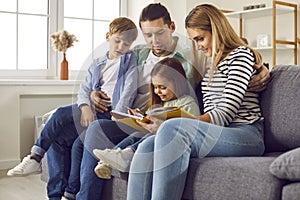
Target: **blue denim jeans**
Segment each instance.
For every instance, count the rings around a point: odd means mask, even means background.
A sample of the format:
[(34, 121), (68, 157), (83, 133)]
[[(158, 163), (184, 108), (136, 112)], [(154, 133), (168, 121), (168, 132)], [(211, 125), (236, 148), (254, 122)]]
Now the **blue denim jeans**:
[(144, 140), (151, 135), (152, 135), (151, 133), (135, 132), (124, 139), (113, 148), (115, 149), (119, 148), (124, 149), (128, 147), (129, 147), (134, 151), (136, 151), (137, 148), (140, 143)]
[(122, 140), (132, 133), (136, 130), (124, 124), (116, 122), (111, 120), (107, 120), (103, 119), (92, 122), (87, 129), (84, 141), (83, 157), (82, 158), (80, 174), (80, 191), (76, 194), (76, 199), (83, 200), (100, 200), (103, 186), (105, 179), (98, 178), (94, 172), (94, 169), (97, 164), (99, 160), (93, 155), (93, 149), (99, 149), (112, 148)]
[[(45, 125), (41, 132), (41, 133), (31, 151), (33, 153), (41, 156), (42, 158), (47, 151), (48, 167), (48, 173), (49, 177), (47, 185), (47, 191), (49, 199), (53, 200), (60, 199), (64, 192), (67, 186), (71, 167), (71, 152), (73, 144), (76, 139), (85, 129), (80, 123), (81, 111), (76, 103), (72, 105), (70, 105), (58, 108), (56, 112), (52, 116)], [(109, 112), (103, 113), (97, 113), (97, 118), (105, 118), (110, 117)], [(79, 148), (73, 153), (75, 157), (80, 158), (82, 154), (82, 150)], [(73, 185), (79, 185), (79, 176), (72, 179), (78, 183), (73, 183)], [(80, 166), (81, 159), (75, 159), (74, 164), (74, 166), (78, 167), (78, 163), (75, 162), (78, 161)], [(77, 187), (74, 191), (79, 190)]]
[(67, 187), (65, 189), (64, 196), (68, 198), (69, 199), (74, 199), (76, 198), (76, 194), (79, 192), (80, 186), (80, 170), (82, 158), (83, 150), (83, 142), (82, 142), (85, 136), (85, 130), (84, 132), (80, 134), (74, 142), (71, 149), (71, 164), (70, 173), (69, 175)]
[(217, 156), (255, 156), (262, 155), (264, 151), (263, 130), (263, 122), (256, 122), (253, 124), (233, 124), (228, 127), (222, 127), (197, 120), (181, 118), (166, 120), (159, 128), (155, 137), (150, 136), (140, 144), (133, 158), (130, 169), (127, 200), (145, 200), (149, 199), (161, 200), (176, 199), (180, 200), (182, 196), (185, 184), (190, 158), (199, 158)]

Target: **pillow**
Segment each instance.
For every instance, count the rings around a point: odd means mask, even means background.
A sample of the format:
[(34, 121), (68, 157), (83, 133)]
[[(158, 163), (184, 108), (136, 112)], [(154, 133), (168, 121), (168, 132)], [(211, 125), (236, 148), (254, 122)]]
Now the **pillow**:
[(300, 148), (297, 148), (282, 154), (274, 160), (271, 164), (269, 168), (270, 172), (275, 176), (281, 179), (286, 179), (292, 181), (300, 181)]

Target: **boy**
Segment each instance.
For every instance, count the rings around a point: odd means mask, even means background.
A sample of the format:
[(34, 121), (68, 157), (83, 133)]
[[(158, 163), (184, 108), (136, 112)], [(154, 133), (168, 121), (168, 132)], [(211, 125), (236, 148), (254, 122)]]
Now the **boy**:
[[(136, 58), (134, 53), (129, 50), (130, 46), (137, 37), (137, 29), (134, 23), (129, 19), (124, 17), (120, 17), (112, 21), (109, 26), (109, 31), (106, 35), (106, 38), (109, 43), (109, 50), (105, 56), (95, 59), (89, 68), (86, 76), (80, 87), (78, 94), (78, 99), (76, 104), (58, 108), (46, 124), (31, 151), (31, 155), (26, 156), (21, 163), (14, 168), (8, 171), (7, 176), (26, 175), (40, 171), (40, 162), (46, 151), (49, 160), (48, 165), (49, 179), (47, 185), (47, 190), (49, 199), (61, 199), (65, 190), (69, 199), (75, 198), (75, 195), (79, 189), (79, 177), (75, 176), (80, 169), (80, 161), (78, 164), (73, 157), (82, 155), (82, 144), (78, 136), (83, 132), (94, 119), (110, 119), (109, 110), (114, 109), (124, 112), (126, 108), (132, 106), (136, 91), (131, 89), (137, 87), (137, 78), (138, 74), (136, 64)], [(72, 143), (77, 139), (76, 146)], [(71, 157), (71, 147), (72, 149), (72, 160)]]

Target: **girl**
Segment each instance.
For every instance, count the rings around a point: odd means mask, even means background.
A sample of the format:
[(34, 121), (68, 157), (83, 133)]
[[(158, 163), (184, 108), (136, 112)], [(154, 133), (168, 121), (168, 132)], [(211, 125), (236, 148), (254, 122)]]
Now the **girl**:
[[(190, 96), (190, 89), (187, 82), (185, 72), (180, 62), (174, 58), (165, 58), (156, 64), (151, 72), (150, 97), (149, 109), (156, 107), (169, 107), (174, 106), (179, 107), (187, 111), (193, 115), (198, 116), (199, 114), (199, 108), (193, 97)], [(128, 171), (133, 155), (140, 142), (153, 133), (143, 133), (137, 132), (122, 140), (113, 150), (109, 149), (102, 150), (94, 149), (94, 154), (102, 161), (95, 167), (95, 172), (98, 177), (109, 179), (110, 177), (110, 169), (108, 165), (120, 171), (124, 172)]]
[(215, 6), (204, 4), (194, 8), (186, 18), (185, 25), (189, 38), (193, 41), (196, 47), (212, 59), (211, 67), (206, 71), (201, 84), (203, 94), (204, 114), (195, 119), (176, 118), (165, 121), (159, 128), (156, 124), (142, 124), (146, 129), (157, 130), (155, 138), (150, 136), (140, 144), (132, 160), (129, 177), (127, 199), (132, 200), (149, 199), (162, 200), (173, 199), (171, 200), (181, 199), (185, 184), (190, 158), (201, 158), (205, 156), (257, 156), (262, 155), (264, 151), (263, 130), (263, 122), (259, 105), (258, 94), (248, 90), (249, 83), (255, 72), (252, 65), (261, 63), (261, 55), (244, 43), (235, 32), (226, 18)]

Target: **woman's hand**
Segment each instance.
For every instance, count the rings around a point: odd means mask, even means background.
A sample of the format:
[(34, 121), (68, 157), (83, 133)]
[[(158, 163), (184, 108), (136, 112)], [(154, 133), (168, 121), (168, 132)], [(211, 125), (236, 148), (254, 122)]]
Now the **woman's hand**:
[(94, 122), (94, 115), (91, 108), (89, 108), (91, 107), (87, 105), (83, 105), (80, 107), (81, 111), (81, 118), (80, 122), (83, 127), (87, 127), (93, 120)]
[(268, 69), (263, 65), (254, 64), (256, 65), (252, 66), (258, 71), (258, 74), (254, 76), (252, 80), (250, 81), (249, 88), (250, 91), (259, 92), (263, 91), (268, 83), (270, 79), (270, 73)]
[(91, 102), (93, 103), (95, 111), (97, 112), (104, 113), (106, 111), (108, 111), (108, 107), (112, 105), (109, 103), (110, 99), (103, 91), (92, 91), (90, 95)]
[(139, 124), (150, 132), (154, 134), (155, 133), (156, 133), (159, 127), (164, 121), (164, 120), (158, 118), (152, 117), (147, 116), (147, 118), (152, 122), (148, 123), (144, 123), (138, 120), (137, 119), (137, 123), (139, 123)]

